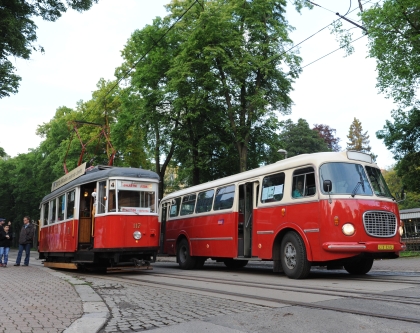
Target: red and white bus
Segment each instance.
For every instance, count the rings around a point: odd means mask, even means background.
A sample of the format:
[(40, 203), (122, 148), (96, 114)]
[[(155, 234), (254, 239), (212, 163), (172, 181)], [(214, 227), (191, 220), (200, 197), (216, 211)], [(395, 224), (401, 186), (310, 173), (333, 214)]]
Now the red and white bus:
[(44, 259), (44, 266), (51, 267), (75, 269), (81, 266), (98, 266), (116, 270), (120, 267), (131, 265), (140, 269), (148, 267), (150, 262), (154, 262), (159, 246), (158, 197), (159, 176), (155, 173), (144, 169), (103, 166), (97, 166), (90, 170), (75, 171), (74, 179), (68, 174), (53, 184), (52, 192), (43, 198), (40, 206), (41, 212), (39, 242), (38, 248), (40, 259)]
[(366, 274), (371, 268), (375, 258), (397, 258), (406, 247), (401, 241), (402, 230), (396, 201), (389, 190), (379, 168), (372, 160), (370, 155), (354, 151), (307, 154), (282, 160), (276, 163), (171, 193), (163, 198), (160, 205), (160, 219), (164, 233), (164, 252), (176, 256), (181, 269), (201, 268), (207, 258), (222, 261), (229, 267), (243, 267), (251, 260), (262, 260), (273, 261), (273, 271), (283, 272), (290, 278), (304, 278), (308, 276), (311, 266), (344, 267), (350, 274)]

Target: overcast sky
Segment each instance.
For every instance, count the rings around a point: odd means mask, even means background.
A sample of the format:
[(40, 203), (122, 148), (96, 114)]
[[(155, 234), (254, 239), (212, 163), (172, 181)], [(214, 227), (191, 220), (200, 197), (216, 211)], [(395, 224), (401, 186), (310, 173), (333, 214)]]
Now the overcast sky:
[[(120, 53), (133, 31), (151, 23), (156, 16), (166, 16), (166, 9), (162, 6), (170, 0), (119, 0), (101, 0), (87, 12), (79, 13), (71, 10), (56, 22), (36, 21), (37, 25), (38, 44), (44, 46), (45, 54), (34, 53), (29, 61), (13, 59), (17, 72), (22, 78), (18, 94), (0, 100), (0, 146), (12, 157), (37, 147), (42, 139), (35, 134), (37, 126), (50, 121), (58, 107), (63, 106), (74, 108), (79, 100), (89, 100), (100, 78), (114, 80), (114, 70), (123, 62)], [(379, 94), (376, 85), (375, 59), (367, 58), (367, 37), (354, 42), (355, 54), (344, 58), (344, 51), (340, 50), (304, 68), (302, 73), (294, 85), (292, 114), (281, 118), (296, 121), (300, 118), (306, 119), (311, 127), (317, 123), (326, 124), (337, 130), (336, 135), (341, 139), (340, 146), (345, 149), (350, 125), (355, 117), (361, 121), (364, 130), (368, 132), (373, 153), (378, 154), (377, 163), (382, 168), (389, 167), (395, 163), (390, 152), (386, 148), (382, 141), (376, 139), (375, 132), (383, 128), (386, 119), (391, 120), (391, 110), (395, 107), (391, 101)], [(335, 11), (344, 15), (349, 8), (350, 0), (318, 0), (314, 2), (334, 12), (317, 7), (312, 10), (303, 10), (302, 14), (297, 14), (289, 4), (288, 21), (297, 29), (290, 35), (296, 44), (313, 34), (336, 19)], [(326, 28), (325, 30), (300, 45), (300, 53), (304, 66), (338, 48), (339, 44)], [(361, 36), (361, 29), (355, 28), (351, 30), (356, 38)], [(347, 16), (358, 21), (356, 10)], [(351, 23), (344, 23), (344, 27), (351, 28)], [(357, 1), (353, 1), (353, 10), (357, 5)]]

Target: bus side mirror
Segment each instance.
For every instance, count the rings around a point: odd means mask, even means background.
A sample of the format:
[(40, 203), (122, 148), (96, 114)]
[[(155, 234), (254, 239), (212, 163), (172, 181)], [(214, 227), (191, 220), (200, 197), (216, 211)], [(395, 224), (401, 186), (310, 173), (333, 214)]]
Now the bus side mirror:
[(323, 191), (328, 193), (331, 192), (332, 188), (332, 181), (330, 180), (324, 180), (323, 183)]

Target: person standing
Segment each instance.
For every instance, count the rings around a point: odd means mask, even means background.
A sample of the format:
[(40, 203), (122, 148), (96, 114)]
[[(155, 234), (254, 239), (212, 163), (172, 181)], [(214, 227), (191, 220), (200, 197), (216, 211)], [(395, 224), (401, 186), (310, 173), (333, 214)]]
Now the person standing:
[(25, 216), (23, 220), (24, 224), (20, 232), (19, 239), (19, 248), (17, 257), (16, 262), (14, 266), (20, 266), (21, 259), (23, 251), (24, 249), (25, 251), (24, 267), (29, 265), (30, 251), (30, 249), (31, 249), (34, 237), (34, 228), (32, 224), (30, 224), (30, 218), (29, 216)]
[[(0, 267), (7, 267), (8, 260), (8, 256), (12, 239), (12, 233), (9, 231), (10, 227), (9, 225), (5, 225), (2, 230), (0, 228)], [(4, 255), (4, 259), (2, 263), (2, 261)]]

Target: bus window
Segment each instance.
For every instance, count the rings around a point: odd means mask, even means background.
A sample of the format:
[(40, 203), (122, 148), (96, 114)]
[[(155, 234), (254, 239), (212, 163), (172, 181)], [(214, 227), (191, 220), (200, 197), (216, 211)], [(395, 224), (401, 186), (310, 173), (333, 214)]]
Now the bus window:
[(316, 191), (315, 175), (313, 167), (307, 167), (299, 170), (295, 170), (293, 174), (293, 179), (292, 198), (299, 198), (311, 196), (315, 195)]
[(105, 213), (105, 209), (106, 191), (106, 181), (101, 181), (103, 182), (99, 182), (99, 186), (98, 188), (96, 200), (97, 204), (96, 211), (97, 214), (101, 214)]
[(213, 189), (204, 192), (200, 192), (198, 195), (196, 208), (195, 212), (198, 213), (208, 212), (211, 211), (212, 205), (213, 203), (214, 191)]
[(71, 219), (74, 218), (75, 197), (75, 190), (72, 191), (67, 193), (67, 219)]
[(65, 194), (64, 194), (58, 198), (58, 221), (63, 221), (65, 218), (66, 207), (65, 206)]
[(180, 214), (181, 216), (185, 215), (189, 215), (194, 213), (195, 203), (196, 198), (196, 194), (192, 194), (190, 195), (184, 196), (182, 200), (181, 210)]
[(173, 199), (172, 202), (170, 210), (170, 217), (174, 217), (178, 216), (178, 215), (180, 208), (180, 202), (181, 198), (175, 198), (177, 199)]
[(56, 200), (54, 199), (55, 200), (51, 200), (49, 206), (49, 223), (54, 223), (56, 220)]
[(282, 200), (284, 191), (284, 185), (285, 173), (280, 173), (264, 177), (262, 185), (261, 202), (265, 203), (266, 202), (274, 202)]
[[(330, 180), (332, 183), (332, 188), (330, 192), (331, 195), (336, 194), (349, 194), (364, 195), (372, 195), (372, 190), (365, 172), (362, 165), (350, 163), (341, 163), (336, 162), (332, 163), (325, 163), (320, 168), (320, 178), (322, 184), (324, 180)], [(322, 193), (328, 194), (323, 189), (321, 185)]]
[(216, 194), (214, 205), (214, 210), (218, 210), (227, 209), (231, 208), (233, 205), (234, 196), (235, 192), (235, 185), (230, 185), (225, 187), (219, 188), (217, 189)]
[(371, 182), (373, 188), (376, 195), (381, 196), (392, 198), (391, 192), (390, 192), (383, 176), (380, 170), (377, 168), (366, 166), (366, 170), (369, 178)]

